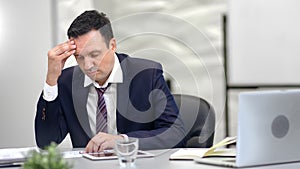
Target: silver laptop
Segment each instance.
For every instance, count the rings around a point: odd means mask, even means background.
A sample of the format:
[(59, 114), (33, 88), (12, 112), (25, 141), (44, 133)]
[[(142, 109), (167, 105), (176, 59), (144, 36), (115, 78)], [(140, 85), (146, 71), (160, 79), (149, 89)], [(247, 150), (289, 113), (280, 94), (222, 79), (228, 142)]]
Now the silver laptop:
[(230, 167), (243, 167), (265, 165), (295, 162), (300, 161), (300, 90), (286, 90), (284, 91), (268, 91), (244, 92), (239, 95), (238, 129), (236, 152), (236, 158), (224, 158), (220, 157), (195, 159), (196, 162), (208, 164), (220, 165)]

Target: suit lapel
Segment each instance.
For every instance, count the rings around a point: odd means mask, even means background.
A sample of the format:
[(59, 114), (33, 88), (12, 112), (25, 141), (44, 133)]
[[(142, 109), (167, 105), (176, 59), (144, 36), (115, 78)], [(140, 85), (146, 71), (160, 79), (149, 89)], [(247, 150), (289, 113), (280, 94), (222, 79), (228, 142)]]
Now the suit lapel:
[(117, 54), (119, 60), (123, 75), (123, 83), (118, 83), (117, 86), (117, 114), (116, 118), (117, 122), (117, 129), (119, 132), (119, 126), (123, 126), (121, 124), (122, 121), (118, 119), (118, 116), (122, 115), (123, 116), (128, 111), (129, 97), (129, 91), (130, 79), (128, 79), (128, 74), (130, 73), (130, 69), (128, 69), (128, 60), (127, 56), (124, 57), (123, 55)]
[(72, 85), (73, 101), (75, 111), (78, 119), (83, 129), (90, 138), (92, 138), (92, 134), (89, 122), (89, 119), (86, 106), (87, 102), (88, 95), (89, 91), (89, 87), (84, 87), (84, 75), (78, 66), (77, 65), (74, 69)]

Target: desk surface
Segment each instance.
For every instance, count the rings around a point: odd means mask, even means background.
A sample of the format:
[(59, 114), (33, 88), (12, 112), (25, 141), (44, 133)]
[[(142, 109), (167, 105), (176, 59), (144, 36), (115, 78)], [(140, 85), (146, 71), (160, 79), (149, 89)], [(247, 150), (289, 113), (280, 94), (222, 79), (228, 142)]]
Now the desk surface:
[[(154, 169), (152, 168), (159, 169), (190, 169), (188, 168), (197, 169), (211, 169), (224, 168), (226, 169), (226, 167), (221, 167), (209, 165), (199, 164), (193, 161), (176, 161), (172, 160), (172, 161), (169, 160), (169, 156), (176, 151), (178, 150), (177, 149), (173, 149), (169, 150), (159, 150), (149, 151), (157, 156), (150, 158), (140, 158), (136, 160), (136, 167), (131, 169)], [(108, 169), (122, 169), (119, 165), (117, 160), (92, 161), (88, 159), (82, 157), (78, 158), (68, 159), (73, 165), (73, 169), (101, 169), (99, 168)], [(284, 168), (289, 169), (299, 169), (300, 167), (300, 163), (287, 163), (289, 164), (274, 165), (258, 167), (253, 167), (251, 168), (266, 169), (280, 169)], [(13, 168), (8, 168), (6, 169), (23, 168), (21, 167), (15, 167)]]

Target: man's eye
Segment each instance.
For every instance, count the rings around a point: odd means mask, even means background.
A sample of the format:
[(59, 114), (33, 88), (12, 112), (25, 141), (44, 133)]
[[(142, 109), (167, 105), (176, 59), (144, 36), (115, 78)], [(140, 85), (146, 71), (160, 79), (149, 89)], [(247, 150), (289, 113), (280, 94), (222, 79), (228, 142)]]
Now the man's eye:
[(91, 54), (91, 58), (92, 56), (94, 58), (99, 56), (101, 54), (99, 53), (95, 53)]

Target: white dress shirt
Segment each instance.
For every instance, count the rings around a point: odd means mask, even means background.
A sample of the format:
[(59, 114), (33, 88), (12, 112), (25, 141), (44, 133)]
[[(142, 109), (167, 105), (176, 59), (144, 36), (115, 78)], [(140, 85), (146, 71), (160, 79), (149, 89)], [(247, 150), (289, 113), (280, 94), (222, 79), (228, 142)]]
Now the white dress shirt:
[[(96, 133), (96, 118), (97, 106), (98, 96), (95, 87), (100, 88), (107, 87), (109, 82), (110, 83), (112, 84), (108, 87), (103, 96), (106, 104), (107, 111), (108, 133), (111, 134), (116, 135), (117, 133), (116, 122), (116, 117), (117, 95), (117, 84), (115, 83), (122, 83), (123, 81), (123, 76), (122, 71), (118, 58), (115, 53), (114, 58), (114, 66), (112, 71), (109, 77), (102, 87), (96, 82), (91, 79), (86, 75), (85, 76), (84, 83), (84, 87), (89, 87), (89, 90), (87, 102), (87, 109), (89, 120), (90, 125), (92, 133), (94, 136)], [(53, 86), (49, 86), (46, 82), (43, 91), (43, 98), (47, 101), (53, 101), (58, 95), (58, 89), (57, 85)], [(89, 85), (92, 84), (94, 85)]]

